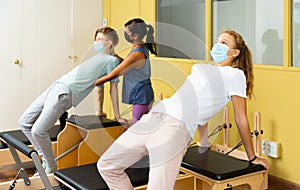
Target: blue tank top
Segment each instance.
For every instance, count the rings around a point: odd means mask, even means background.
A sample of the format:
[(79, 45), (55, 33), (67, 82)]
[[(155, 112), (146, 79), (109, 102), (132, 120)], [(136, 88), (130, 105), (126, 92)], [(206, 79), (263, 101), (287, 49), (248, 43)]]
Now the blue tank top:
[(143, 47), (139, 47), (132, 50), (129, 54), (135, 52), (142, 52), (145, 56), (146, 61), (144, 65), (140, 68), (139, 69), (135, 69), (135, 68), (126, 73), (123, 77), (122, 98), (122, 102), (128, 104), (150, 104), (154, 99), (154, 93), (152, 87), (151, 80), (150, 82), (151, 71), (149, 55), (148, 49), (144, 45)]

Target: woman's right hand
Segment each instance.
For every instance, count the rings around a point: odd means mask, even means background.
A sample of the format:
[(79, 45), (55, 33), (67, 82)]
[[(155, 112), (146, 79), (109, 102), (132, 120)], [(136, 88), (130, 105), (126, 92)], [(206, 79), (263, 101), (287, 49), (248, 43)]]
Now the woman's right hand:
[(257, 157), (253, 162), (253, 164), (259, 164), (264, 166), (266, 170), (264, 173), (264, 175), (267, 175), (269, 170), (268, 160), (266, 159), (261, 157)]

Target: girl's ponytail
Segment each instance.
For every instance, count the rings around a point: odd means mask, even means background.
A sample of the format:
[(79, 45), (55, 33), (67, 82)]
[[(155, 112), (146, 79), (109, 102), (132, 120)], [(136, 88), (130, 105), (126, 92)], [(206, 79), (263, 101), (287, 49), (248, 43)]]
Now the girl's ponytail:
[(157, 55), (156, 43), (154, 41), (154, 30), (152, 26), (151, 25), (147, 25), (148, 30), (145, 44), (147, 48), (148, 48), (151, 53)]

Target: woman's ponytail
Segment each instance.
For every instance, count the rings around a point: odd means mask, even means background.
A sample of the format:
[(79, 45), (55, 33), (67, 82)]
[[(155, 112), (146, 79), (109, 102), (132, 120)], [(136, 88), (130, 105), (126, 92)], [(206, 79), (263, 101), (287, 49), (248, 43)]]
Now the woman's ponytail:
[(157, 49), (156, 44), (154, 40), (154, 30), (152, 26), (151, 25), (147, 25), (148, 30), (145, 44), (147, 48), (148, 48), (151, 53), (157, 55)]

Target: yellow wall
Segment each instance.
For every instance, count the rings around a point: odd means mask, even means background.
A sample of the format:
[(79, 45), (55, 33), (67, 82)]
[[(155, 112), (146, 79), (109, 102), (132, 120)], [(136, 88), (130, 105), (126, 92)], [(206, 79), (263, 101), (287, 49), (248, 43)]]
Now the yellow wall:
[(147, 0), (148, 1), (142, 0), (132, 0), (128, 1), (120, 0), (103, 0), (103, 18), (108, 18), (108, 25), (116, 29), (123, 27), (126, 22), (130, 19), (138, 17), (144, 19), (147, 23), (151, 22), (155, 22), (155, 1)]
[[(257, 65), (254, 67), (255, 75), (255, 98), (248, 102), (248, 115), (251, 126), (253, 129), (253, 114), (258, 110), (261, 114), (261, 124), (264, 131), (262, 138), (282, 143), (282, 157), (277, 159), (267, 157), (270, 165), (270, 174), (289, 181), (300, 184), (300, 176), (298, 164), (300, 150), (296, 144), (299, 144), (300, 124), (300, 97), (300, 88), (298, 84), (300, 80), (300, 74), (299, 70), (292, 71), (287, 69), (268, 69)], [(190, 71), (193, 61), (187, 60), (160, 58), (152, 58), (152, 78), (155, 94), (162, 92), (165, 99), (172, 95), (178, 86), (183, 82), (184, 78)], [(104, 13), (103, 18), (108, 18), (108, 24), (115, 28), (122, 28), (126, 21), (134, 17), (139, 17), (150, 23), (155, 21), (155, 0), (132, 0), (128, 1), (120, 0), (103, 0)], [(240, 141), (235, 125), (230, 131), (230, 146), (233, 146)], [(106, 110), (110, 110), (110, 105), (106, 99), (105, 106)], [(219, 143), (222, 136), (220, 135), (215, 142)], [(232, 116), (230, 121), (234, 124)], [(123, 33), (121, 33), (120, 38), (123, 38)], [(122, 52), (123, 56), (127, 54)], [(128, 53), (128, 50), (124, 52)]]
[(275, 70), (255, 69), (255, 88), (256, 100), (252, 100), (249, 104), (249, 112), (256, 110), (261, 112), (262, 120), (261, 124), (264, 131), (263, 138), (282, 143), (282, 157), (277, 159), (269, 158), (270, 168), (270, 174), (277, 176), (296, 183), (300, 184), (300, 177), (299, 168), (296, 164), (299, 160), (300, 150), (298, 147), (300, 141), (299, 139), (300, 130), (299, 126), (300, 122), (300, 114), (299, 110), (300, 106), (300, 89), (298, 83), (300, 80), (300, 73), (296, 71), (295, 72), (286, 70)]

